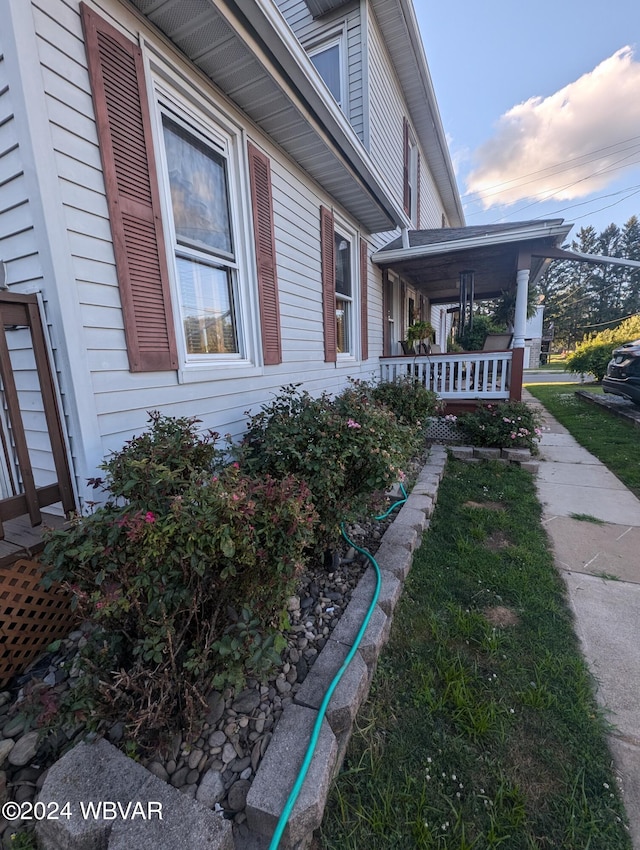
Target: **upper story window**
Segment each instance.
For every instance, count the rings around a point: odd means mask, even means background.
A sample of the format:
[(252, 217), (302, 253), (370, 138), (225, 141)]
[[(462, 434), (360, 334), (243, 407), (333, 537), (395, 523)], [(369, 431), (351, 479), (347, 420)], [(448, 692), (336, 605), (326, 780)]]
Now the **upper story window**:
[(330, 40), (326, 40), (308, 50), (309, 57), (321, 76), (338, 105), (344, 109), (345, 101), (344, 65), (343, 52), (343, 38), (340, 34)]
[(406, 118), (403, 123), (404, 141), (404, 176), (403, 180), (404, 210), (416, 227), (419, 227), (419, 193), (420, 171), (420, 157), (416, 138)]
[(206, 355), (239, 356), (241, 352), (237, 313), (237, 268), (231, 211), (227, 148), (224, 138), (217, 143), (165, 114), (161, 117), (173, 224), (172, 231), (178, 299), (187, 357)]

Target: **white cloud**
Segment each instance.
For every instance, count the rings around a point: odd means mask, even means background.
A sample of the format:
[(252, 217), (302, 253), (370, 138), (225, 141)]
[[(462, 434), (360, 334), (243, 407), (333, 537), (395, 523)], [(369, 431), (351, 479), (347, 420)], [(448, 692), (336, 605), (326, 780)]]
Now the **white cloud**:
[(467, 192), (477, 193), (485, 209), (498, 204), (511, 204), (524, 199), (544, 199), (565, 200), (579, 198), (603, 189), (622, 174), (620, 166), (629, 167), (640, 160), (640, 62), (635, 61), (631, 47), (623, 47), (591, 71), (547, 98), (534, 97), (514, 107), (499, 118), (495, 135), (475, 152), (475, 167), (467, 177)]

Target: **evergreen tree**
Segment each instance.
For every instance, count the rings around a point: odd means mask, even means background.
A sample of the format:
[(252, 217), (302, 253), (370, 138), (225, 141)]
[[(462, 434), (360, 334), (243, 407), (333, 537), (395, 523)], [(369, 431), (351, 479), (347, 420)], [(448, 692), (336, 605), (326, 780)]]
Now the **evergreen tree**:
[[(556, 346), (571, 348), (588, 333), (597, 332), (616, 325), (627, 316), (640, 312), (640, 270), (618, 266), (600, 265), (563, 260), (552, 262), (540, 282), (539, 287), (544, 296), (545, 310), (545, 321), (554, 323)], [(571, 250), (583, 253), (640, 260), (640, 221), (633, 215), (622, 229), (612, 223), (599, 234), (590, 226), (582, 228), (570, 245)]]

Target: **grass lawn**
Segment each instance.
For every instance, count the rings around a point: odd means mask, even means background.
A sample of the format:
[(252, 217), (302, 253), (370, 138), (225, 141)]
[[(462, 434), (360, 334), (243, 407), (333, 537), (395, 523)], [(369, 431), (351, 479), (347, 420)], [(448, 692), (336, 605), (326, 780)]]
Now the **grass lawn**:
[(531, 476), (518, 468), (489, 463), (473, 466), (450, 460), (430, 530), (416, 556), (394, 619), (391, 640), (380, 660), (368, 701), (360, 712), (342, 772), (333, 787), (318, 843), (328, 850), (483, 850), (490, 847), (506, 850), (631, 850), (604, 735), (605, 725), (593, 699), (591, 679), (580, 654), (558, 574), (549, 551)]
[(528, 385), (527, 390), (541, 402), (553, 417), (566, 427), (575, 439), (609, 468), (636, 496), (640, 497), (640, 433), (637, 427), (581, 399), (574, 394), (576, 389), (602, 392), (601, 387), (590, 385), (560, 384), (548, 384)]

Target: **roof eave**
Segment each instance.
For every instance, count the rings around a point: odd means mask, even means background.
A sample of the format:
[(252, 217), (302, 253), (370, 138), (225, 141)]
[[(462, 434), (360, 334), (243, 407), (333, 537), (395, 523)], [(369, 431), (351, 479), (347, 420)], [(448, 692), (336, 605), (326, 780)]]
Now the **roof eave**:
[(465, 251), (495, 245), (516, 243), (535, 239), (552, 238), (556, 244), (563, 241), (571, 230), (572, 224), (554, 224), (532, 225), (520, 229), (500, 231), (494, 233), (474, 236), (447, 242), (439, 242), (427, 245), (389, 250), (382, 249), (372, 254), (372, 261), (382, 266), (441, 254)]

